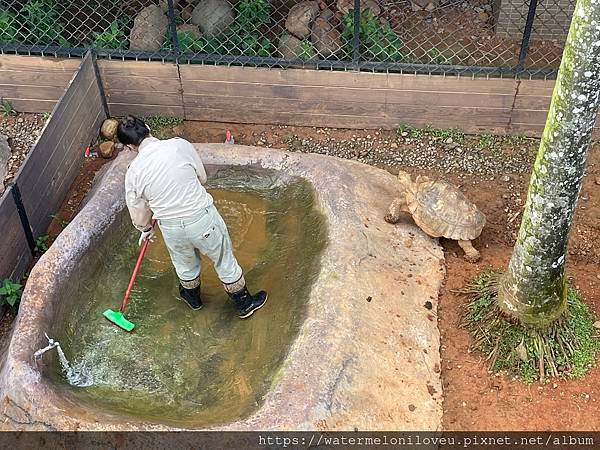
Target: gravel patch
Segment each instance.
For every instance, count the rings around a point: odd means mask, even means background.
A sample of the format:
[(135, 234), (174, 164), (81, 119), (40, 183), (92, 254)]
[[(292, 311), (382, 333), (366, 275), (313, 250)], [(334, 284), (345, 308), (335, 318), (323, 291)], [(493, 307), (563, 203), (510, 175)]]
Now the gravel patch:
[(11, 181), (39, 136), (46, 121), (44, 115), (40, 114), (17, 114), (19, 115), (6, 117), (0, 116), (0, 133), (8, 138), (8, 142), (11, 149), (12, 154), (7, 163), (8, 170), (6, 175), (3, 180), (4, 186)]
[[(412, 167), (420, 169), (439, 171), (443, 173), (456, 173), (489, 176), (494, 176), (506, 173), (530, 173), (537, 149), (537, 141), (533, 139), (495, 136), (490, 135), (457, 137), (435, 136), (418, 129), (419, 136), (414, 136), (418, 130), (400, 132), (370, 131), (370, 134), (358, 133), (342, 139), (332, 136), (329, 129), (314, 129), (318, 137), (301, 137), (293, 135), (285, 140), (288, 151), (317, 153), (350, 159), (373, 165)], [(257, 144), (271, 146), (259, 137)], [(442, 129), (433, 132), (442, 134)]]

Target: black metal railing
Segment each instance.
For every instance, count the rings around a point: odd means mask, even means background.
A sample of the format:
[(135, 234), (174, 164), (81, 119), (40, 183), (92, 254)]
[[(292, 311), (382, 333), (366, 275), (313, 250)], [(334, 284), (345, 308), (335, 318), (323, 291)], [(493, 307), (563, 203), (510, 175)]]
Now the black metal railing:
[(324, 0), (308, 1), (286, 0), (108, 0), (0, 0), (0, 53), (32, 54), (80, 57), (91, 47), (101, 57), (174, 61), (185, 63), (244, 65), (271, 67), (309, 67), (318, 69), (485, 75), (492, 76), (548, 77), (556, 76), (575, 0)]

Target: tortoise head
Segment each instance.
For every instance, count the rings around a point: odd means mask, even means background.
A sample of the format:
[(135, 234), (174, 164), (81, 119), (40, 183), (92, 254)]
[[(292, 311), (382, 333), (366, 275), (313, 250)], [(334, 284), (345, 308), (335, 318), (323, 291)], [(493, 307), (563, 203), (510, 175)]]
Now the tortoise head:
[(399, 171), (398, 176), (398, 180), (401, 186), (401, 189), (405, 192), (414, 192), (415, 190), (415, 185), (409, 173), (403, 171)]

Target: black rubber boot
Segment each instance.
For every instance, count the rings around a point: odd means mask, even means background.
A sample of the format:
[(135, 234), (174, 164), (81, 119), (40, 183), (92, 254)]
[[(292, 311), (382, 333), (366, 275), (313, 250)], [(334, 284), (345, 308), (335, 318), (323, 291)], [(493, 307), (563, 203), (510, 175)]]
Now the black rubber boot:
[(264, 291), (260, 291), (254, 295), (251, 295), (245, 285), (242, 289), (234, 293), (228, 293), (229, 297), (233, 300), (238, 310), (239, 318), (244, 319), (250, 317), (253, 313), (262, 307), (267, 302), (268, 294)]
[(191, 289), (185, 289), (180, 283), (179, 290), (181, 299), (185, 301), (189, 307), (193, 309), (193, 310), (197, 310), (201, 309), (203, 305), (200, 296), (199, 292), (200, 288), (196, 287)]

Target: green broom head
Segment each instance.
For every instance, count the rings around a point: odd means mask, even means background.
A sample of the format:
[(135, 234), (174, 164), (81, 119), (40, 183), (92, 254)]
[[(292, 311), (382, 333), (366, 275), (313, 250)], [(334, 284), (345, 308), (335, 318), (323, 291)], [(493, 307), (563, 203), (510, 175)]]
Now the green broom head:
[(124, 317), (123, 313), (119, 311), (115, 311), (108, 309), (103, 313), (104, 317), (114, 324), (128, 332), (130, 332), (134, 329), (135, 325)]

